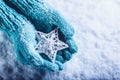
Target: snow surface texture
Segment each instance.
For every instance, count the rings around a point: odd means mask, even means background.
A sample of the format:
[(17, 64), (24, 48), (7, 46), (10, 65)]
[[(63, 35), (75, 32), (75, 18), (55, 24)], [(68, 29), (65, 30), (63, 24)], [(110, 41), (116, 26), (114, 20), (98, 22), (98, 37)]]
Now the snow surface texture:
[(73, 56), (72, 60), (71, 60), (65, 64), (65, 68), (63, 71), (59, 72), (48, 72), (40, 70), (36, 70), (36, 69), (29, 66), (25, 66), (20, 63), (17, 59), (15, 55), (15, 51), (13, 50), (13, 46), (9, 40), (2, 34), (2, 31), (0, 34), (0, 80), (2, 80), (2, 78), (9, 80), (60, 80), (116, 80), (120, 80), (120, 60), (119, 62), (120, 56), (120, 15), (120, 1), (118, 0), (58, 0), (46, 0), (52, 7), (56, 9), (63, 15), (64, 15), (67, 20), (72, 24), (75, 29), (75, 33), (74, 37), (78, 45), (79, 49), (78, 53)]

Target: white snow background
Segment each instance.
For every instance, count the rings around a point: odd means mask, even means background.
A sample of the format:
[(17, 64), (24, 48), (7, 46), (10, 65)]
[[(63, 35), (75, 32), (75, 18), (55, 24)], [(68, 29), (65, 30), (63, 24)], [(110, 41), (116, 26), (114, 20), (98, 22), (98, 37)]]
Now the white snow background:
[[(13, 51), (13, 47), (9, 40), (4, 37), (1, 33), (0, 38), (0, 49), (0, 55), (2, 55), (0, 58), (0, 73), (1, 79), (14, 80), (12, 79), (19, 80), (69, 80), (120, 80), (120, 0), (46, 0), (50, 5), (61, 13), (73, 26), (75, 30), (75, 33), (74, 38), (77, 44), (79, 49), (78, 53), (75, 54), (70, 61), (65, 64), (65, 69), (62, 71), (58, 73), (48, 72), (43, 71), (39, 72), (36, 70), (28, 66), (25, 66), (18, 62), (16, 57), (15, 56), (15, 52)], [(7, 69), (5, 68), (4, 70), (4, 68), (7, 64)], [(3, 56), (8, 56), (6, 57), (1, 57)], [(24, 70), (22, 71), (22, 73), (20, 69)]]

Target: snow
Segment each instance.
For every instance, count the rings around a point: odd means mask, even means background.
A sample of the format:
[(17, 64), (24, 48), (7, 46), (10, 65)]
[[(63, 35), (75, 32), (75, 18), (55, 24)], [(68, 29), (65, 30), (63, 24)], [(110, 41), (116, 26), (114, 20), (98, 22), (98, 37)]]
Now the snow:
[[(37, 77), (41, 80), (41, 79), (46, 80), (101, 80), (116, 80), (114, 79), (119, 80), (120, 78), (120, 29), (120, 4), (120, 0), (58, 0), (46, 0), (51, 6), (57, 10), (72, 24), (74, 28), (76, 33), (75, 32), (74, 38), (77, 44), (79, 49), (78, 53), (75, 54), (70, 61), (65, 64), (65, 68), (63, 71), (59, 72), (43, 72), (45, 71), (38, 72), (38, 70), (36, 70), (28, 66), (26, 67), (22, 65), (18, 62), (22, 69), (25, 76), (23, 76), (23, 74), (19, 74), (19, 76), (21, 76), (25, 78), (23, 79), (27, 79), (31, 80), (27, 77), (30, 77), (34, 79), (32, 80), (39, 79), (35, 78)], [(0, 73), (3, 78), (4, 76), (9, 73), (5, 73), (2, 69), (4, 68), (3, 64), (7, 65), (6, 59), (7, 61), (8, 59), (8, 63), (12, 63), (10, 65), (12, 66), (14, 71), (11, 75), (15, 75), (19, 73), (18, 70), (18, 65), (16, 68), (14, 61), (17, 61), (16, 57), (12, 58), (15, 54), (13, 55), (9, 55), (13, 52), (12, 48), (8, 48), (12, 45), (7, 45), (9, 46), (5, 47), (9, 42), (7, 38), (5, 42), (0, 34), (0, 45), (4, 43), (4, 47), (7, 49), (4, 49), (0, 46), (3, 50), (1, 51), (0, 52), (6, 54), (4, 50), (8, 50), (7, 54), (7, 59), (2, 57), (1, 55), (0, 60)], [(11, 60), (9, 62), (8, 58), (9, 59)], [(1, 54), (4, 56), (6, 55)], [(45, 73), (44, 74), (44, 75), (41, 74)]]
[(64, 77), (69, 77), (70, 80), (76, 80), (85, 79), (83, 80), (90, 79), (120, 79), (120, 60), (119, 62), (120, 54), (120, 37), (119, 39), (120, 33), (120, 15), (119, 17), (120, 11), (120, 1), (116, 0), (58, 0), (48, 0), (51, 6), (61, 12), (71, 23), (75, 29), (75, 33), (76, 32), (74, 36), (76, 42), (77, 42), (79, 50), (77, 54), (74, 55), (71, 61), (66, 64), (65, 69), (61, 74), (62, 75), (66, 76)]

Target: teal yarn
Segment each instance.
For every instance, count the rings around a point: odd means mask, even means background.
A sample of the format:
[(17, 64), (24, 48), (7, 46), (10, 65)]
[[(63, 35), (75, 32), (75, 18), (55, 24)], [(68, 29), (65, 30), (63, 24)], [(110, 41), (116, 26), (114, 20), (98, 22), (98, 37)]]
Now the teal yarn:
[[(72, 54), (76, 53), (77, 51), (77, 46), (75, 43), (75, 42), (72, 37), (74, 33), (74, 29), (73, 29), (72, 25), (68, 24), (70, 23), (66, 21), (63, 16), (58, 13), (57, 11), (52, 8), (46, 3), (42, 0), (0, 0), (0, 28), (10, 39), (13, 42), (14, 46), (15, 51), (16, 49), (16, 54), (19, 60), (24, 64), (32, 65), (33, 66), (38, 68), (43, 69), (54, 71), (58, 71), (63, 69), (63, 63), (64, 63), (72, 58)], [(69, 48), (64, 50), (60, 51), (61, 54), (57, 54), (56, 62), (54, 63), (52, 63), (43, 58), (39, 55), (37, 53), (34, 49), (35, 44), (36, 46), (35, 34), (35, 30), (41, 31), (47, 33), (54, 29), (55, 27), (59, 27), (59, 38), (65, 42), (69, 45)]]

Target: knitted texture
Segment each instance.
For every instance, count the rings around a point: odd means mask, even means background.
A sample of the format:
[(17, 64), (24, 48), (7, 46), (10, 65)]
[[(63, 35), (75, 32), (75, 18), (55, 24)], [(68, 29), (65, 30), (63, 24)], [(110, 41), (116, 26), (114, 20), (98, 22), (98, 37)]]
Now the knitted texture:
[[(77, 51), (77, 47), (72, 37), (74, 33), (74, 29), (73, 28), (58, 12), (54, 10), (47, 4), (41, 0), (42, 1), (36, 0), (0, 0), (0, 25), (1, 30), (5, 32), (12, 42), (13, 42), (15, 50), (16, 50), (16, 54), (18, 58), (21, 62), (25, 64), (29, 64), (36, 67), (49, 70), (55, 71), (63, 69), (62, 64), (60, 64), (70, 60), (71, 56), (71, 55)], [(60, 29), (59, 34), (60, 39), (67, 43), (69, 45), (69, 49), (68, 49), (61, 51), (59, 51), (63, 54), (59, 54), (59, 52), (57, 57), (60, 57), (61, 55), (61, 58), (55, 58), (57, 59), (56, 64), (52, 64), (52, 63), (44, 59), (39, 55), (37, 53), (34, 48), (35, 44), (36, 46), (35, 33), (35, 29), (39, 31), (45, 32), (47, 33), (54, 29), (55, 27), (59, 27)], [(69, 54), (70, 56), (68, 56)]]

